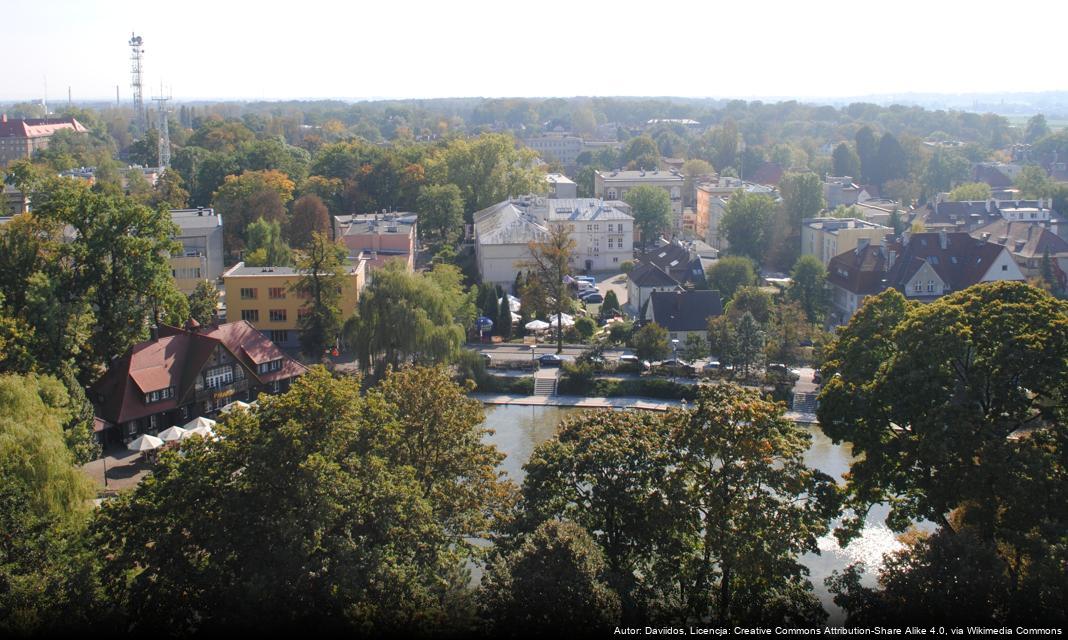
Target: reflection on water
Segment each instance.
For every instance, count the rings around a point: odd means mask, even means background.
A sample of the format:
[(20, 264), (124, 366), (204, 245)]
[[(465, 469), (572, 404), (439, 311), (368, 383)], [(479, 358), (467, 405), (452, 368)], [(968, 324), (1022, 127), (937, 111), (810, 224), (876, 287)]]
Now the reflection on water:
[[(810, 571), (809, 579), (831, 617), (830, 623), (841, 623), (843, 614), (833, 603), (823, 581), (835, 570), (841, 570), (854, 562), (864, 562), (867, 567), (864, 578), (865, 584), (874, 585), (874, 572), (882, 563), (882, 555), (900, 549), (902, 545), (884, 523), (888, 507), (878, 506), (871, 509), (861, 536), (842, 549), (831, 533), (818, 540), (819, 554), (812, 553), (802, 556), (801, 561)], [(513, 481), (521, 483), (525, 474), (521, 468), (529, 459), (535, 447), (553, 436), (558, 424), (562, 418), (581, 409), (544, 406), (491, 406), (485, 406), (486, 419), (485, 426), (495, 432), (486, 438), (507, 455), (501, 466)], [(835, 445), (816, 426), (809, 429), (813, 441), (805, 456), (805, 463), (822, 471), (840, 482), (852, 459), (851, 447), (847, 444)]]

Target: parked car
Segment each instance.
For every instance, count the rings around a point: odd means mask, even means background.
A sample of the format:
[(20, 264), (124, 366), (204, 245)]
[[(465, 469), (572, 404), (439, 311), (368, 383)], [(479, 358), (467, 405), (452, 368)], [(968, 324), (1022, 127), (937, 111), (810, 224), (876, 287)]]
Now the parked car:
[(721, 363), (717, 360), (711, 360), (703, 366), (703, 372), (706, 374), (715, 374), (721, 372)]
[(595, 293), (581, 298), (582, 301), (588, 304), (603, 304), (604, 300), (603, 296), (598, 293)]
[(596, 279), (592, 276), (588, 276), (582, 275), (584, 276), (575, 276), (574, 279), (581, 282), (587, 282), (592, 285), (596, 285)]
[(695, 375), (696, 371), (695, 367), (688, 363), (678, 360), (672, 359), (658, 363), (655, 368), (657, 372), (677, 376), (681, 375), (690, 376)]
[(596, 295), (600, 295), (600, 292), (595, 288), (591, 288), (593, 289), (588, 289), (583, 291), (579, 291), (577, 295), (580, 299), (582, 299), (588, 296)]
[(788, 381), (797, 381), (800, 377), (800, 372), (795, 369), (791, 369), (784, 364), (778, 363), (771, 363), (767, 365), (766, 370), (767, 377), (772, 378), (780, 379)]
[(619, 357), (619, 371), (627, 371), (640, 372), (649, 371), (651, 367), (650, 363), (644, 360), (640, 360), (636, 355), (623, 355)]
[(562, 357), (556, 354), (544, 354), (538, 358), (540, 365), (546, 367), (560, 367), (564, 361)]

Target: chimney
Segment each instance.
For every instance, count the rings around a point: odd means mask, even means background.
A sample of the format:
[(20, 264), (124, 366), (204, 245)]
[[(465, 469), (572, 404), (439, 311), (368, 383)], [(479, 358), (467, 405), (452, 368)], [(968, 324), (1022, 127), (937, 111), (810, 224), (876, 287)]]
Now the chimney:
[(150, 338), (152, 342), (158, 341), (159, 337), (159, 327), (155, 324), (150, 325)]
[(939, 244), (941, 249), (945, 250), (947, 247), (948, 240), (946, 232), (944, 228), (940, 228), (938, 232), (939, 238)]

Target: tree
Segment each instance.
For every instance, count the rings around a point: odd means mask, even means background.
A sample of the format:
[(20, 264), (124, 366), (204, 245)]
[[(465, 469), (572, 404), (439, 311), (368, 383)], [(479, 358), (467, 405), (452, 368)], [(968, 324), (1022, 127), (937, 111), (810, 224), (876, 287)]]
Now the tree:
[(621, 610), (619, 597), (605, 581), (606, 564), (604, 554), (584, 528), (572, 522), (549, 520), (539, 525), (514, 551), (501, 555), (490, 565), (480, 589), (480, 599), (484, 617), (489, 619), (495, 636), (522, 636), (546, 633), (565, 627), (580, 634), (599, 632), (618, 623)]
[(513, 323), (510, 305), (507, 294), (500, 299), (499, 312), (496, 317), (494, 329), (506, 342), (511, 336)]
[(305, 313), (298, 316), (302, 351), (309, 357), (320, 359), (326, 349), (333, 345), (339, 334), (341, 320), (340, 301), (345, 280), (341, 257), (345, 253), (341, 244), (333, 243), (325, 233), (314, 233), (311, 242), (306, 249), (297, 253), (296, 265), (300, 277), (294, 286), (295, 292), (308, 299)]
[(206, 325), (217, 319), (217, 310), (219, 299), (219, 292), (216, 284), (207, 280), (200, 281), (189, 298), (190, 317), (202, 325)]
[(908, 158), (904, 149), (896, 137), (889, 133), (884, 133), (880, 140), (876, 157), (876, 164), (871, 177), (874, 184), (881, 186), (892, 180), (908, 178)]
[[(571, 296), (571, 290), (563, 278), (570, 273), (570, 263), (574, 254), (575, 242), (566, 226), (562, 224), (550, 225), (548, 238), (529, 242), (528, 249), (532, 259), (525, 265), (539, 281), (539, 287), (553, 300), (552, 309), (553, 316), (557, 318), (568, 309)], [(563, 330), (557, 332), (558, 343), (557, 354), (562, 352)]]
[(260, 217), (270, 222), (283, 223), (286, 219), (286, 205), (292, 198), (294, 183), (284, 174), (275, 170), (265, 171), (246, 171), (239, 175), (226, 175), (225, 180), (212, 197), (215, 207), (223, 218), (224, 223), (225, 245), (228, 252), (235, 254), (243, 250), (246, 244), (245, 232), (249, 224)]
[(434, 184), (455, 184), (463, 196), (465, 216), (518, 194), (532, 193), (538, 183), (532, 164), (536, 154), (529, 149), (517, 147), (513, 138), (505, 134), (483, 134), (471, 139), (455, 138), (427, 161), (427, 180)]
[(346, 322), (344, 333), (346, 343), (354, 348), (363, 371), (373, 370), (377, 376), (383, 375), (388, 367), (397, 368), (405, 363), (427, 364), (451, 362), (458, 354), (466, 336), (465, 328), (472, 326), (477, 315), (474, 294), (463, 289), (461, 272), (453, 265), (437, 264), (431, 271), (417, 274), (408, 273), (402, 262), (391, 261), (375, 271), (374, 278), (361, 294), (355, 316)]
[(971, 163), (965, 158), (955, 153), (939, 148), (934, 153), (927, 162), (922, 179), (926, 194), (931, 197), (938, 193), (948, 191), (969, 178), (971, 171)]
[(182, 209), (188, 206), (189, 193), (184, 187), (184, 181), (180, 173), (174, 168), (166, 168), (159, 177), (156, 183), (153, 193), (148, 203), (155, 208)]
[(692, 363), (708, 356), (708, 341), (698, 333), (692, 332), (687, 335), (683, 344), (684, 346), (682, 356), (685, 360)]
[(773, 306), (767, 325), (765, 351), (769, 360), (786, 364), (797, 364), (800, 360), (800, 343), (814, 333), (812, 326), (800, 304), (795, 301), (785, 301)]
[(860, 166), (860, 158), (848, 143), (841, 141), (835, 148), (832, 154), (832, 171), (835, 176), (849, 176), (857, 179), (861, 179)]
[(827, 275), (826, 269), (819, 259), (811, 255), (805, 255), (798, 259), (791, 274), (791, 283), (787, 293), (790, 298), (800, 303), (809, 321), (813, 323), (820, 322), (826, 313), (829, 303), (829, 298), (826, 281)]
[[(858, 458), (852, 465), (846, 487), (852, 509), (862, 516), (873, 503), (890, 502), (887, 525), (900, 532), (913, 520), (927, 518), (952, 531), (949, 514), (963, 505), (969, 505), (969, 517), (984, 538), (991, 539), (1012, 502), (1001, 488), (1013, 485), (1002, 462), (1018, 460), (1033, 446), (1041, 446), (1041, 438), (1011, 439), (1010, 435), (1057, 419), (1049, 410), (1066, 393), (1065, 356), (1068, 352), (1068, 305), (1033, 287), (1015, 281), (979, 284), (922, 306), (909, 303), (893, 289), (869, 299), (829, 347), (823, 369), (824, 381), (818, 412), (821, 428), (836, 442), (849, 439)], [(855, 535), (859, 524), (855, 518), (847, 522), (842, 535)], [(1018, 513), (1009, 520), (1028, 527), (1024, 514)]]
[(738, 289), (742, 287), (753, 285), (757, 279), (754, 265), (752, 260), (743, 256), (729, 256), (718, 260), (707, 270), (707, 278), (710, 286), (720, 292), (724, 299), (729, 301)]
[(328, 208), (319, 196), (312, 194), (305, 194), (295, 201), (292, 208), (292, 213), (288, 223), (286, 237), (291, 247), (302, 249), (309, 245), (315, 233), (321, 233), (328, 234), (332, 233), (331, 220)]
[(616, 294), (613, 289), (609, 289), (604, 296), (604, 302), (600, 305), (599, 314), (602, 320), (615, 316), (621, 312), (621, 308)]
[(588, 341), (594, 334), (597, 328), (596, 322), (592, 319), (586, 316), (578, 318), (575, 322), (575, 330), (583, 341)]
[(290, 248), (282, 239), (281, 226), (277, 221), (267, 221), (261, 218), (250, 224), (245, 234), (247, 239), (245, 260), (246, 266), (289, 266), (292, 260)]
[(770, 237), (768, 229), (775, 212), (775, 204), (771, 197), (761, 194), (751, 194), (739, 191), (730, 198), (724, 215), (720, 223), (720, 231), (726, 238), (733, 254), (747, 257), (757, 264), (762, 262), (768, 249)]
[(783, 405), (761, 398), (759, 392), (727, 384), (700, 386), (693, 410), (683, 420), (672, 440), (680, 454), (672, 473), (682, 490), (679, 514), (686, 544), (677, 574), (688, 615), (698, 619), (710, 617), (722, 623), (777, 620), (797, 624), (821, 622), (826, 616), (805, 577), (807, 571), (798, 561), (798, 555), (817, 550), (817, 539), (829, 530), (829, 521), (838, 513), (834, 479), (805, 465), (804, 456), (811, 439), (804, 429), (783, 417)]
[(715, 357), (724, 365), (737, 363), (737, 335), (733, 321), (726, 315), (708, 318), (708, 334), (710, 354)]
[(1030, 143), (1034, 143), (1049, 135), (1051, 131), (1043, 114), (1040, 113), (1033, 116), (1028, 120), (1024, 135), (1025, 142)]
[(654, 322), (650, 322), (641, 327), (633, 336), (633, 344), (638, 359), (654, 361), (666, 358), (670, 352), (667, 329)]
[(1052, 183), (1044, 169), (1038, 165), (1030, 164), (1024, 166), (1015, 179), (1015, 183), (1024, 197), (1039, 198), (1045, 197), (1050, 194), (1052, 187)]
[(739, 288), (731, 298), (726, 308), (726, 313), (733, 321), (737, 321), (744, 313), (750, 313), (762, 325), (768, 324), (773, 302), (770, 294), (758, 287), (747, 285)]
[(629, 190), (623, 198), (632, 208), (635, 225), (639, 228), (643, 250), (650, 240), (655, 240), (661, 233), (669, 228), (671, 221), (671, 202), (668, 193), (662, 188), (646, 185), (642, 185)]
[(544, 522), (555, 520), (571, 521), (589, 531), (604, 554), (608, 566), (605, 580), (621, 597), (624, 620), (649, 619), (641, 614), (647, 607), (643, 593), (653, 587), (655, 554), (673, 520), (663, 492), (669, 490), (668, 475), (672, 460), (669, 443), (671, 421), (679, 419), (676, 414), (662, 415), (651, 412), (592, 411), (566, 417), (561, 421), (555, 437), (537, 446), (526, 467), (527, 474), (522, 487), (524, 509), (516, 526), (521, 531), (533, 531)]
[(892, 229), (895, 236), (899, 236), (904, 230), (905, 223), (902, 219), (900, 210), (895, 206), (890, 215), (888, 221), (888, 226)]
[(711, 164), (701, 159), (694, 158), (685, 161), (682, 166), (681, 171), (685, 177), (684, 188), (684, 206), (695, 206), (695, 194), (696, 184), (703, 179), (709, 179), (715, 177), (715, 170)]
[(765, 345), (765, 337), (762, 329), (751, 313), (746, 312), (738, 321), (736, 327), (736, 333), (737, 339), (735, 355), (736, 366), (741, 367), (743, 379), (748, 379), (751, 369), (762, 362)]
[(658, 169), (661, 155), (656, 143), (649, 135), (642, 135), (633, 138), (625, 144), (621, 152), (620, 161), (627, 169), (642, 169), (653, 170)]
[[(803, 219), (817, 216), (825, 205), (822, 182), (816, 173), (796, 173), (786, 175), (781, 184), (783, 205), (791, 225), (799, 230)], [(796, 243), (800, 244), (799, 235)]]
[(873, 130), (867, 126), (863, 126), (856, 133), (855, 140), (856, 152), (860, 162), (860, 179), (865, 184), (871, 184), (876, 182), (877, 169), (876, 171), (878, 145)]
[(481, 410), (439, 372), (403, 373), (362, 398), (359, 378), (336, 378), (316, 366), (283, 395), (261, 398), (258, 410), (233, 412), (218, 428), (226, 437), (219, 443), (195, 437), (182, 443), (181, 452), (163, 452), (150, 480), (102, 506), (94, 524), (97, 547), (110, 549), (103, 568), (108, 595), (125, 618), (123, 628), (192, 633), (238, 627), (258, 631), (304, 628), (365, 633), (455, 631), (469, 623), (468, 574), (463, 567), (476, 551), (462, 536), (485, 526), (484, 514), (498, 510), (484, 497), (497, 491), (494, 466), (501, 456), (480, 442)]
[(446, 243), (453, 242), (458, 238), (463, 227), (464, 219), (464, 202), (459, 188), (454, 184), (428, 185), (421, 188), (417, 205), (420, 216), (420, 230), (428, 234), (432, 232), (441, 240)]
[(981, 182), (959, 184), (948, 193), (948, 200), (953, 201), (983, 201), (988, 200), (991, 196), (991, 189), (988, 184)]

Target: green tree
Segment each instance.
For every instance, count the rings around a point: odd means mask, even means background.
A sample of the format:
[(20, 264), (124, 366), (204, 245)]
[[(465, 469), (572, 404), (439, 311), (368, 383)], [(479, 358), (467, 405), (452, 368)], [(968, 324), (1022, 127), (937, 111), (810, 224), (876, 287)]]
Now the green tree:
[[(548, 238), (529, 242), (528, 248), (531, 258), (527, 265), (529, 271), (539, 282), (538, 287), (553, 301), (551, 311), (555, 319), (570, 308), (571, 290), (563, 278), (570, 273), (570, 262), (574, 254), (575, 242), (566, 226), (562, 224), (550, 225)], [(563, 330), (557, 332), (557, 354), (562, 352)], [(550, 319), (550, 325), (555, 323)]]
[(244, 235), (247, 239), (245, 261), (247, 266), (289, 266), (292, 261), (292, 255), (289, 247), (282, 238), (281, 227), (280, 223), (276, 221), (268, 221), (260, 218), (250, 224)]
[(661, 154), (656, 142), (649, 135), (642, 135), (633, 138), (626, 143), (621, 151), (620, 162), (628, 169), (639, 169), (654, 170), (658, 168)]
[(538, 181), (532, 166), (535, 155), (531, 150), (517, 147), (513, 138), (504, 134), (484, 134), (472, 139), (455, 138), (431, 157), (427, 164), (427, 179), (434, 184), (454, 184), (459, 188), (464, 200), (464, 212), (469, 214), (483, 209), (517, 194), (533, 193)]
[(708, 341), (697, 332), (691, 332), (686, 337), (683, 343), (683, 348), (682, 357), (687, 361), (694, 362), (708, 356)]
[(929, 196), (942, 192), (946, 192), (968, 179), (971, 173), (971, 163), (965, 158), (955, 153), (939, 148), (932, 155), (928, 160), (924, 169), (922, 180), (925, 192)]
[(1028, 120), (1024, 135), (1025, 142), (1030, 143), (1034, 143), (1049, 135), (1051, 131), (1043, 114), (1040, 113), (1033, 116)]
[(428, 234), (433, 232), (436, 237), (447, 243), (455, 241), (459, 236), (462, 230), (464, 221), (464, 202), (459, 187), (454, 184), (444, 184), (442, 185), (427, 185), (421, 188), (417, 205), (420, 216), (420, 230)]
[(980, 181), (975, 183), (967, 183), (961, 184), (954, 188), (948, 193), (948, 200), (953, 201), (983, 201), (988, 200), (991, 196), (991, 187), (987, 184)]
[(738, 192), (730, 198), (724, 215), (720, 223), (720, 231), (726, 238), (733, 254), (747, 257), (757, 264), (762, 262), (768, 249), (770, 238), (768, 228), (774, 216), (776, 206), (773, 199), (767, 195)]
[(761, 364), (764, 356), (765, 342), (765, 334), (751, 313), (746, 312), (738, 321), (735, 329), (737, 338), (735, 356), (735, 365), (741, 368), (743, 379), (748, 379), (751, 369)]
[(707, 277), (709, 285), (720, 292), (725, 300), (730, 300), (740, 288), (753, 285), (757, 281), (755, 267), (752, 260), (743, 256), (729, 256), (718, 260), (707, 270)]
[(759, 287), (747, 285), (739, 288), (731, 298), (725, 310), (727, 315), (735, 322), (746, 312), (751, 313), (760, 324), (764, 326), (768, 323), (773, 305), (771, 295)]
[(168, 168), (159, 176), (153, 193), (148, 203), (155, 208), (180, 209), (187, 207), (190, 194), (184, 187), (184, 181), (180, 173), (175, 168)]
[[(909, 303), (893, 289), (868, 300), (828, 349), (818, 415), (822, 429), (836, 442), (849, 439), (856, 455), (846, 487), (852, 508), (862, 517), (873, 503), (887, 502), (892, 506), (886, 522), (893, 530), (902, 531), (911, 521), (926, 518), (952, 530), (948, 514), (963, 505), (969, 505), (969, 519), (985, 539), (991, 539), (1000, 519), (1013, 510), (1011, 499), (998, 487), (1011, 485), (1003, 461), (1019, 460), (1033, 444), (1041, 445), (1041, 438), (1012, 439), (1008, 436), (1056, 418), (1049, 411), (1066, 392), (1065, 355), (1068, 351), (1068, 306), (1040, 290), (1017, 281), (980, 284), (923, 306)], [(842, 535), (855, 535), (860, 524), (856, 518), (847, 521)], [(1009, 520), (1017, 527), (1028, 522), (1019, 512)]]
[(860, 166), (860, 158), (848, 143), (842, 141), (834, 149), (832, 155), (832, 171), (835, 176), (849, 176), (857, 179), (861, 179)]
[(700, 386), (693, 411), (689, 412), (672, 440), (680, 454), (673, 472), (684, 494), (679, 499), (682, 538), (688, 542), (676, 570), (688, 615), (697, 618), (711, 617), (723, 623), (772, 620), (798, 624), (821, 622), (827, 617), (806, 578), (807, 571), (797, 559), (803, 553), (817, 551), (817, 539), (829, 530), (830, 521), (838, 512), (834, 479), (805, 465), (804, 456), (811, 439), (804, 429), (783, 417), (783, 405), (761, 398), (759, 392), (727, 384)]
[(733, 321), (726, 315), (709, 318), (708, 323), (708, 334), (710, 353), (713, 357), (717, 358), (722, 365), (735, 364), (737, 360), (737, 335)]
[(566, 627), (579, 634), (600, 632), (618, 623), (621, 610), (619, 597), (605, 581), (606, 564), (603, 553), (586, 530), (571, 522), (550, 520), (541, 524), (513, 551), (499, 556), (490, 566), (480, 588), (481, 608), (495, 635), (503, 637), (547, 633)]
[(802, 341), (810, 337), (814, 332), (801, 305), (795, 301), (785, 301), (773, 306), (767, 325), (765, 351), (769, 360), (786, 364), (798, 364), (801, 360), (800, 346)]
[(240, 175), (227, 175), (225, 180), (212, 197), (215, 207), (224, 220), (224, 240), (227, 252), (235, 254), (245, 249), (247, 240), (245, 233), (249, 224), (260, 217), (270, 222), (283, 223), (286, 219), (286, 206), (292, 198), (294, 183), (284, 174), (275, 170), (265, 171), (246, 171)]
[(877, 185), (881, 186), (892, 180), (904, 179), (908, 177), (908, 158), (904, 149), (895, 136), (887, 132), (880, 139), (876, 156), (876, 163), (872, 177), (873, 182)]
[(1030, 164), (1024, 166), (1015, 179), (1015, 183), (1024, 197), (1035, 198), (1040, 198), (1045, 197), (1051, 193), (1052, 189), (1052, 183), (1044, 169), (1038, 165)]
[(599, 314), (602, 320), (612, 317), (621, 312), (621, 308), (614, 290), (610, 289), (604, 294), (604, 302), (600, 305)]
[[(783, 206), (791, 225), (799, 230), (802, 220), (806, 218), (815, 217), (825, 206), (822, 183), (818, 175), (814, 173), (795, 173), (786, 175), (781, 183)], [(796, 242), (800, 244), (799, 235)]]
[(671, 202), (668, 193), (662, 188), (646, 185), (642, 185), (629, 190), (623, 198), (632, 208), (635, 225), (639, 228), (643, 250), (651, 240), (655, 241), (659, 234), (669, 228), (671, 221)]
[(794, 300), (800, 303), (809, 321), (814, 323), (822, 320), (826, 313), (829, 305), (829, 297), (826, 280), (827, 270), (819, 259), (811, 255), (805, 255), (798, 259), (791, 273), (791, 283), (787, 292), (790, 299)]
[(151, 480), (103, 505), (94, 525), (98, 546), (109, 549), (104, 572), (107, 595), (125, 617), (124, 626), (169, 633), (240, 627), (260, 631), (295, 628), (358, 632), (454, 632), (469, 623), (468, 575), (463, 567), (475, 550), (462, 536), (483, 526), (482, 511), (495, 512), (483, 499), (486, 476), (496, 492), (495, 464), (501, 456), (479, 442), (480, 407), (443, 382), (444, 372), (403, 374), (362, 398), (359, 378), (335, 378), (318, 366), (296, 382), (286, 395), (261, 398), (258, 410), (232, 412), (218, 428), (225, 437), (220, 443), (198, 438), (183, 442), (181, 452), (162, 453)]
[(652, 361), (665, 359), (670, 353), (667, 329), (654, 322), (650, 322), (641, 327), (633, 336), (633, 344), (636, 354), (639, 359)]
[(507, 341), (511, 337), (513, 324), (510, 305), (507, 294), (500, 299), (499, 312), (496, 317), (494, 329), (497, 334)]
[(189, 298), (190, 317), (202, 325), (210, 324), (216, 317), (219, 298), (219, 292), (216, 284), (207, 280), (200, 281)]
[(302, 351), (309, 357), (320, 359), (326, 349), (333, 345), (339, 334), (341, 321), (340, 303), (345, 277), (341, 259), (344, 251), (340, 244), (332, 242), (326, 234), (315, 233), (306, 249), (297, 253), (296, 267), (300, 277), (293, 287), (295, 291), (308, 299), (307, 312), (298, 318)]
[(863, 126), (857, 132), (855, 136), (855, 144), (856, 150), (860, 163), (860, 180), (865, 184), (871, 184), (876, 182), (877, 169), (876, 168), (877, 161), (878, 144), (873, 131), (869, 126)]
[(596, 322), (592, 319), (586, 316), (578, 318), (575, 322), (575, 328), (581, 339), (585, 342), (591, 339), (597, 328)]

